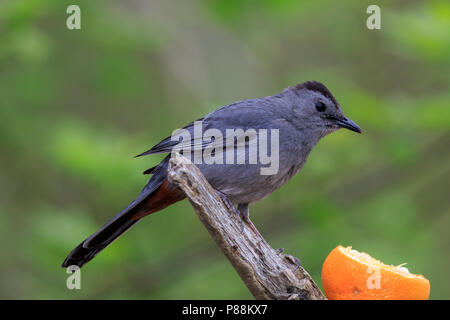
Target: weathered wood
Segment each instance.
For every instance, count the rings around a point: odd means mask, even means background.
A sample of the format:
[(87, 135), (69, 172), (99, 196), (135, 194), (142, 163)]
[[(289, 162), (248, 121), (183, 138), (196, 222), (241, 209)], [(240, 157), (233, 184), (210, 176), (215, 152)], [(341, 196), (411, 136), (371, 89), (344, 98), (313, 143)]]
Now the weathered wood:
[(171, 158), (168, 172), (170, 181), (178, 186), (186, 195), (194, 208), (200, 219), (222, 251), (231, 263), (245, 284), (256, 299), (294, 299), (298, 300), (311, 299), (325, 299), (322, 293), (310, 276), (298, 263), (298, 259), (280, 252), (270, 247), (268, 243), (260, 235), (255, 233), (247, 226), (242, 230), (240, 221), (234, 213), (229, 211), (218, 195), (206, 180), (198, 168), (187, 159), (175, 152)]

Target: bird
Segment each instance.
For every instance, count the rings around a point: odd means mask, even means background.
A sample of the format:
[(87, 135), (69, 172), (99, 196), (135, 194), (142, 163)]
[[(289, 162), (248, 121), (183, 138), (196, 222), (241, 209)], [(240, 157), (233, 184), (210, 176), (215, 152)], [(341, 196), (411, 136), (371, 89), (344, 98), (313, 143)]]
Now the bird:
[[(249, 160), (252, 156), (251, 146), (262, 146), (251, 142), (262, 138), (264, 132), (271, 132), (271, 138), (278, 136), (278, 140), (270, 140), (271, 155), (271, 159), (275, 162), (273, 172), (263, 173), (262, 169), (268, 167), (267, 163), (245, 161), (240, 163), (236, 162), (236, 156), (228, 158), (233, 161), (217, 161), (213, 163), (202, 161), (194, 162), (228, 208), (234, 211), (242, 221), (257, 233), (249, 217), (249, 205), (265, 198), (283, 185), (301, 170), (312, 150), (323, 137), (341, 128), (345, 128), (358, 133), (363, 133), (357, 124), (345, 116), (339, 103), (323, 83), (316, 81), (308, 81), (286, 88), (282, 92), (266, 97), (243, 100), (218, 108), (202, 118), (190, 123), (177, 132), (192, 133), (195, 138), (187, 142), (174, 139), (173, 134), (136, 157), (165, 153), (169, 154), (158, 164), (142, 173), (152, 175), (139, 195), (129, 205), (71, 251), (63, 262), (62, 267), (76, 266), (81, 267), (92, 259), (101, 251), (143, 218), (186, 198), (183, 192), (168, 180), (168, 164), (174, 150), (180, 150), (184, 156), (187, 147), (196, 152), (209, 150), (209, 156), (225, 159), (225, 152), (219, 148), (211, 151), (211, 140), (195, 137), (195, 131), (198, 126), (205, 132), (212, 128), (216, 134), (224, 134), (231, 130), (244, 132), (244, 136), (239, 145), (235, 142), (241, 137), (225, 142), (216, 142), (216, 146), (228, 147), (237, 154), (239, 150), (244, 151), (244, 160)], [(257, 132), (252, 135), (245, 132)]]

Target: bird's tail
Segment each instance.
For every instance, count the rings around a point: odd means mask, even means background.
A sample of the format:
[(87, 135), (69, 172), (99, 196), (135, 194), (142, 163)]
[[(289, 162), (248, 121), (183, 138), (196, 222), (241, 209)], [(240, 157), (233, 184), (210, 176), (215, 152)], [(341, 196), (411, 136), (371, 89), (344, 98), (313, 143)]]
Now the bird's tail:
[(62, 264), (62, 267), (67, 267), (72, 265), (76, 265), (80, 267), (91, 260), (101, 251), (146, 215), (161, 210), (167, 206), (184, 198), (182, 192), (172, 187), (168, 184), (167, 179), (162, 180), (151, 179), (137, 199), (108, 222), (96, 232), (82, 242), (74, 249), (69, 254)]
[(72, 251), (63, 262), (62, 267), (67, 267), (72, 265), (76, 265), (80, 267), (95, 257), (99, 252), (105, 248), (122, 234), (140, 220), (129, 220), (120, 225), (111, 224), (110, 230), (106, 231), (101, 230), (100, 234), (104, 240), (95, 244), (88, 243), (89, 238), (85, 240), (81, 243), (74, 249)]

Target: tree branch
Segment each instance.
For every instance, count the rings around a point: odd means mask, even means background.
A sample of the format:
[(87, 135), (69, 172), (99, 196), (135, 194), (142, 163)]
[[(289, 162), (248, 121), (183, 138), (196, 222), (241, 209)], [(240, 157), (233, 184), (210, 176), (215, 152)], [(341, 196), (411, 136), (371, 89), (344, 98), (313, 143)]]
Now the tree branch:
[(238, 217), (233, 213), (229, 211), (216, 192), (210, 185), (197, 167), (187, 159), (175, 152), (170, 161), (168, 173), (170, 182), (175, 184), (185, 193), (200, 219), (222, 251), (231, 263), (247, 287), (256, 299), (294, 299), (298, 300), (313, 299), (326, 299), (308, 273), (300, 266), (298, 259), (274, 249), (258, 234), (255, 233), (245, 225), (243, 232)]

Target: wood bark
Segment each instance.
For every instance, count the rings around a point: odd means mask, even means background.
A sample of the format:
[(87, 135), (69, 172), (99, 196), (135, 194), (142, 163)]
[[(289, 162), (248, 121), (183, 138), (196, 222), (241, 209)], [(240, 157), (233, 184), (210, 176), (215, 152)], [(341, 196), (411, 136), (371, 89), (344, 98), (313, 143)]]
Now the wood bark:
[(170, 162), (168, 171), (169, 181), (179, 187), (186, 195), (198, 216), (218, 246), (231, 263), (247, 287), (256, 299), (292, 299), (299, 300), (314, 299), (325, 299), (324, 295), (304, 268), (300, 266), (299, 260), (292, 256), (272, 248), (261, 235), (255, 233), (246, 224), (242, 230), (242, 223), (233, 211), (229, 210), (217, 193), (210, 185), (197, 167), (184, 157), (177, 153), (173, 153)]

